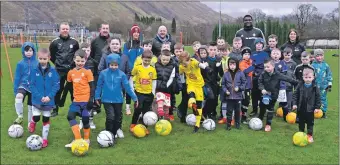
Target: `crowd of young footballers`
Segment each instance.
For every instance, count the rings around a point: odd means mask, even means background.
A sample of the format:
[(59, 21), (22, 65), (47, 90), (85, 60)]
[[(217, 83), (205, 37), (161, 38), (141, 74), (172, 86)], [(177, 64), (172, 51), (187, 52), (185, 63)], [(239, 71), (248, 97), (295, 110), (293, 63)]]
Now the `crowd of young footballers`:
[[(324, 60), (324, 51), (318, 48), (312, 53), (304, 51), (301, 55), (302, 64), (298, 65), (292, 60), (292, 49), (288, 47), (282, 51), (276, 47), (278, 39), (276, 35), (271, 35), (268, 40), (270, 44), (268, 48), (264, 48), (264, 40), (260, 38), (254, 41), (256, 49), (253, 53), (249, 47), (242, 47), (242, 39), (238, 37), (234, 38), (231, 51), (228, 44), (221, 38), (204, 46), (197, 41), (193, 43), (194, 54), (190, 55), (184, 48), (183, 44), (178, 43), (174, 46), (173, 55), (171, 52), (170, 43), (163, 43), (161, 54), (158, 58), (152, 54), (152, 41), (145, 41), (138, 50), (141, 55), (136, 57), (134, 62), (129, 60), (129, 52), (124, 53), (121, 49), (121, 39), (114, 37), (109, 38), (98, 68), (99, 76), (98, 80), (95, 84), (93, 74), (94, 70), (90, 55), (90, 44), (82, 43), (79, 50), (75, 52), (74, 61), (75, 67), (67, 73), (67, 83), (73, 83), (73, 101), (69, 108), (67, 119), (74, 135), (74, 140), (82, 138), (80, 131), (82, 128), (84, 133), (83, 138), (90, 144), (90, 121), (93, 117), (90, 112), (94, 105), (103, 105), (106, 113), (105, 129), (113, 134), (115, 138), (123, 138), (122, 123), (122, 110), (124, 97), (131, 99), (135, 102), (130, 129), (131, 132), (138, 122), (143, 123), (142, 115), (154, 108), (160, 119), (175, 120), (170, 108), (176, 105), (175, 96), (181, 92), (182, 100), (178, 107), (177, 113), (180, 120), (184, 124), (188, 108), (192, 109), (196, 119), (193, 133), (198, 131), (203, 118), (210, 118), (218, 121), (219, 124), (226, 124), (226, 129), (230, 131), (234, 124), (236, 129), (241, 129), (241, 123), (247, 124), (248, 109), (251, 99), (253, 110), (249, 116), (257, 116), (262, 120), (267, 112), (265, 128), (266, 133), (270, 131), (276, 102), (283, 108), (284, 120), (288, 112), (297, 109), (297, 121), (299, 125), (299, 131), (304, 132), (307, 123), (308, 142), (313, 142), (314, 111), (322, 110), (325, 118), (327, 110), (327, 92), (332, 90), (332, 74), (329, 66)], [(50, 56), (48, 49), (42, 48), (37, 53), (33, 43), (27, 42), (22, 45), (22, 53), (23, 59), (17, 64), (14, 87), (15, 99), (15, 108), (19, 119), (23, 117), (23, 100), (27, 95), (29, 108), (28, 121), (29, 132), (33, 133), (42, 113), (43, 130), (42, 134), (43, 146), (47, 148), (51, 111), (55, 106), (54, 97), (59, 89), (59, 76), (54, 67), (49, 64)], [(221, 104), (220, 113), (221, 117), (217, 119), (217, 110), (219, 99)], [(131, 114), (129, 103), (125, 110), (127, 115)], [(79, 125), (76, 120), (76, 115), (82, 117)], [(65, 145), (69, 148), (72, 143)]]

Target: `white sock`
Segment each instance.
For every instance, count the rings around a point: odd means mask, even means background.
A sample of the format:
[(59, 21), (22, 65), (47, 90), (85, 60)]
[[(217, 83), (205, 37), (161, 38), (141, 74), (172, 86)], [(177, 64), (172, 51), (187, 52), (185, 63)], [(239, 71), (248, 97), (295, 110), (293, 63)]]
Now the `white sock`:
[(130, 109), (130, 104), (126, 104), (126, 110), (129, 109)]
[(19, 117), (23, 117), (23, 99), (15, 99), (15, 106), (16, 112), (18, 116)]
[(226, 107), (227, 109), (227, 104), (226, 103), (222, 103), (222, 114), (223, 118), (226, 118), (226, 114), (227, 112)]
[(50, 122), (46, 122), (48, 123), (43, 123), (42, 138), (47, 140), (47, 139), (49, 132), (50, 126)]
[(32, 117), (33, 115), (32, 110), (32, 106), (28, 105), (28, 124), (31, 120), (32, 122)]

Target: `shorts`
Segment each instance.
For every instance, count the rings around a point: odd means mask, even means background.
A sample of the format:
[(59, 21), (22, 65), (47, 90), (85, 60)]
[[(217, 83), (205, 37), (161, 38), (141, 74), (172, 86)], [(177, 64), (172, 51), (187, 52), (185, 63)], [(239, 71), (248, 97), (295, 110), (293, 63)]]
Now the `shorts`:
[(203, 101), (204, 99), (203, 87), (194, 86), (192, 85), (188, 85), (187, 88), (187, 92), (188, 94), (192, 92), (195, 93), (195, 97), (196, 101)]
[(43, 110), (36, 108), (38, 107), (33, 106), (32, 108), (32, 112), (33, 116), (40, 116), (41, 114), (45, 117), (50, 117), (51, 115), (51, 110), (53, 109), (47, 110)]
[(72, 102), (72, 103), (69, 108), (69, 111), (72, 112), (78, 113), (79, 116), (81, 116), (83, 111), (86, 110), (88, 111), (86, 107), (87, 106), (87, 102)]
[(164, 106), (169, 107), (171, 107), (171, 95), (167, 93), (159, 92), (157, 92), (156, 95), (156, 102), (158, 103), (160, 101), (164, 101)]
[(32, 97), (31, 93), (22, 87), (19, 87), (17, 91), (17, 93), (19, 93), (23, 94), (24, 98), (23, 96), (23, 101), (25, 100), (26, 94), (28, 98), (27, 102), (27, 106), (28, 105), (32, 106)]

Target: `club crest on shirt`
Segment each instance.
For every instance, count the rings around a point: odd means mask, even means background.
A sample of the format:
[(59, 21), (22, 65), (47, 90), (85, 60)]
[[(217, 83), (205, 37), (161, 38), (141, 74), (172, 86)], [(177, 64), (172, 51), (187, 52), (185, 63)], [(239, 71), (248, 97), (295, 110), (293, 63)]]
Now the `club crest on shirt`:
[(72, 43), (70, 46), (70, 49), (74, 48), (73, 47)]
[(36, 76), (39, 76), (39, 73), (36, 73)]
[(150, 73), (148, 74), (151, 79), (153, 77), (153, 73), (152, 72), (148, 72)]
[(47, 75), (50, 77), (52, 77), (52, 73), (51, 72)]
[(254, 32), (253, 34), (254, 38), (256, 35)]

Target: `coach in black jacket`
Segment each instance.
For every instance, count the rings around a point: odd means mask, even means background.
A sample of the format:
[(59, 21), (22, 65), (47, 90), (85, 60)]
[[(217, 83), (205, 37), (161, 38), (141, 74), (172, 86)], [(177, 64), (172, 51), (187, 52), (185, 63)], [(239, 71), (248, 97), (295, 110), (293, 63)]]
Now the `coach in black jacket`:
[[(66, 92), (69, 91), (65, 87), (65, 82), (67, 78), (67, 75), (68, 71), (74, 67), (74, 63), (73, 60), (74, 54), (79, 48), (79, 44), (77, 40), (69, 36), (69, 32), (70, 28), (69, 24), (64, 22), (60, 24), (60, 30), (59, 28), (60, 36), (53, 40), (52, 41), (49, 47), (50, 52), (51, 56), (51, 60), (55, 67), (60, 77), (60, 88), (55, 97), (56, 107), (53, 111), (51, 115), (53, 117), (57, 115), (58, 115), (58, 108), (64, 106), (64, 101), (61, 100), (61, 95), (64, 90), (64, 87)], [(72, 90), (70, 86), (71, 99), (72, 98), (73, 98)]]
[[(242, 46), (251, 48), (252, 52), (255, 51), (255, 45), (254, 43), (255, 39), (260, 38), (261, 38), (265, 41), (263, 42), (266, 43), (265, 37), (261, 29), (254, 27), (252, 22), (253, 20), (251, 15), (245, 15), (243, 19), (244, 23), (244, 27), (236, 32), (235, 37), (241, 37), (242, 39)], [(265, 48), (265, 45), (264, 46)]]
[(109, 24), (105, 23), (102, 23), (101, 26), (100, 32), (98, 37), (96, 37), (93, 41), (92, 39), (91, 46), (91, 56), (94, 60), (95, 67), (96, 71), (93, 73), (96, 78), (98, 78), (97, 69), (103, 53), (103, 48), (108, 44), (107, 41), (110, 36), (109, 33), (110, 33), (109, 28)]

